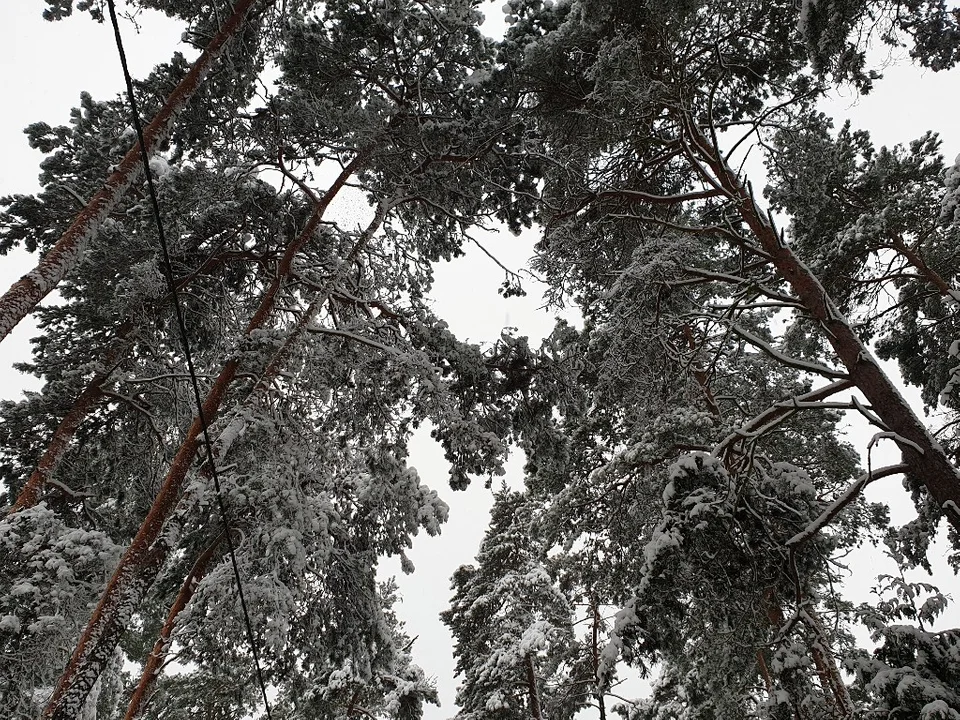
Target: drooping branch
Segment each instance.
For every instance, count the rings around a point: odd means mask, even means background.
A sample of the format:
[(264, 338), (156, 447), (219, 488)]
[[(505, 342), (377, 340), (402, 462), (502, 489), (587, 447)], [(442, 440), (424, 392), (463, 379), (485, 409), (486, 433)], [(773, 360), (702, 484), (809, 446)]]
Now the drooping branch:
[[(12, 285), (0, 299), (0, 342), (53, 290), (81, 258), (90, 242), (96, 237), (103, 222), (141, 175), (143, 166), (139, 147), (135, 144), (126, 154), (98, 192), (94, 195), (60, 238), (33, 269)], [(177, 116), (187, 105), (230, 41), (237, 33), (249, 13), (261, 0), (238, 0), (232, 13), (226, 20), (188, 72), (174, 89), (156, 115), (143, 131), (148, 154), (152, 156), (167, 137)]]

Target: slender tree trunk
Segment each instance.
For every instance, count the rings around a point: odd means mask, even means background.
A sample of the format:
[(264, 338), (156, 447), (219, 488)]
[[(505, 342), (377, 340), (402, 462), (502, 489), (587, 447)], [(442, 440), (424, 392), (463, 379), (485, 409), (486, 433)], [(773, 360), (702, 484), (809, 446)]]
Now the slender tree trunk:
[(943, 277), (928, 265), (917, 250), (911, 248), (898, 236), (892, 239), (893, 248), (905, 258), (912, 267), (920, 273), (928, 282), (936, 287), (940, 294), (956, 301), (960, 301), (960, 291), (955, 290), (945, 281)]
[(871, 404), (873, 410), (891, 432), (901, 451), (904, 461), (913, 468), (909, 475), (924, 485), (955, 529), (960, 530), (960, 476), (942, 449), (879, 365), (867, 346), (853, 330), (816, 277), (781, 238), (769, 216), (760, 210), (749, 188), (729, 165), (720, 152), (688, 116), (684, 116), (685, 126), (698, 153), (709, 167), (716, 182), (737, 202), (740, 214), (781, 276), (786, 280), (812, 317), (817, 320), (852, 380)]
[(198, 557), (185, 579), (177, 596), (169, 611), (165, 622), (160, 632), (159, 637), (149, 655), (142, 672), (140, 679), (128, 705), (124, 720), (134, 720), (145, 708), (145, 702), (159, 676), (170, 646), (170, 639), (179, 615), (192, 598), (196, 588), (205, 575), (218, 548), (225, 536), (225, 531), (219, 534), (213, 541)]
[(7, 513), (8, 516), (37, 504), (44, 489), (70, 444), (80, 423), (97, 404), (103, 396), (100, 386), (109, 378), (105, 372), (95, 376), (78, 397), (55, 431), (47, 448), (30, 476)]
[(529, 708), (531, 720), (543, 720), (538, 684), (536, 678), (534, 661), (532, 653), (527, 653), (525, 657), (525, 662), (526, 678), (529, 702)]
[[(779, 679), (781, 685), (787, 693), (792, 707), (795, 720), (811, 720), (808, 712), (802, 703), (806, 694), (797, 677), (785, 677), (781, 675)], [(774, 587), (768, 587), (763, 591), (762, 604), (768, 621), (774, 631), (778, 631), (783, 627), (785, 620), (783, 610)], [(764, 657), (762, 650), (757, 650), (757, 656), (758, 666), (767, 684), (768, 692), (772, 691), (774, 684)], [(829, 692), (825, 687), (825, 695)]]
[(836, 695), (832, 686), (830, 676), (830, 672), (822, 653), (817, 646), (811, 647), (811, 653), (816, 670), (825, 699), (826, 698), (830, 713), (830, 717), (834, 720), (839, 720), (844, 717), (838, 707)]
[(763, 649), (761, 648), (756, 650), (756, 660), (768, 694), (773, 693), (773, 682), (766, 660)]
[(591, 653), (592, 665), (594, 674), (595, 698), (598, 704), (599, 716), (599, 720), (606, 720), (606, 711), (605, 707), (604, 696), (600, 689), (600, 679), (599, 675), (600, 655), (599, 642), (600, 622), (599, 605), (595, 597), (590, 597), (590, 605), (592, 616), (592, 634)]
[(805, 609), (805, 622), (815, 634), (816, 641), (812, 647), (812, 654), (825, 693), (829, 693), (835, 713), (835, 717), (841, 720), (853, 717), (855, 708), (827, 640), (826, 633), (813, 606)]
[(127, 352), (129, 345), (125, 341), (133, 327), (128, 323), (124, 323), (119, 330), (117, 342), (104, 359), (105, 370), (95, 375), (76, 399), (73, 405), (64, 417), (52, 436), (47, 448), (8, 512), (8, 516), (14, 513), (37, 504), (43, 491), (70, 445), (81, 422), (98, 403), (103, 396), (101, 388), (108, 380), (114, 365)]
[[(694, 377), (703, 392), (706, 405), (711, 414), (718, 419), (722, 419), (722, 415), (711, 387), (709, 373), (705, 370), (696, 364), (696, 359), (694, 358), (691, 364), (691, 370)], [(692, 329), (687, 322), (683, 327), (683, 334), (689, 348), (696, 355), (698, 348)]]
[[(13, 329), (48, 293), (52, 291), (81, 258), (87, 246), (96, 236), (102, 223), (140, 176), (143, 165), (138, 144), (134, 144), (99, 191), (92, 198), (57, 242), (43, 257), (37, 266), (12, 285), (0, 299), (0, 343)], [(260, 0), (238, 0), (232, 13), (185, 76), (175, 88), (157, 114), (143, 132), (148, 153), (152, 155), (169, 133), (177, 116), (191, 99), (214, 64), (251, 10)]]
[[(43, 713), (43, 718), (73, 720), (127, 627), (130, 618), (171, 551), (161, 530), (177, 505), (185, 478), (200, 449), (202, 426), (200, 418), (195, 417), (172, 463), (155, 500), (135, 537), (121, 559), (78, 643)], [(279, 292), (291, 272), (294, 258), (315, 233), (329, 204), (352, 175), (360, 170), (372, 152), (372, 147), (360, 152), (343, 170), (316, 206), (306, 226), (288, 247), (278, 266), (275, 279), (264, 293), (257, 309), (248, 324), (247, 336), (265, 326), (271, 315)], [(208, 425), (219, 415), (226, 394), (239, 369), (239, 361), (232, 359), (224, 365), (202, 404), (202, 414)]]

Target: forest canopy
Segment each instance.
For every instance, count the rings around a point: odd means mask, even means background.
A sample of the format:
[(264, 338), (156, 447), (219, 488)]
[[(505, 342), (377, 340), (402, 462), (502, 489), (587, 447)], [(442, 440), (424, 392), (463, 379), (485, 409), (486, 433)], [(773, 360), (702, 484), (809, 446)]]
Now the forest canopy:
[[(446, 612), (460, 684), (454, 716), (463, 720), (558, 720), (618, 714), (627, 720), (884, 718), (960, 720), (960, 630), (941, 627), (953, 576), (918, 583), (908, 571), (929, 568), (934, 541), (945, 544), (953, 571), (960, 570), (960, 165), (943, 160), (936, 132), (880, 148), (865, 130), (826, 116), (819, 101), (839, 86), (865, 95), (883, 81), (876, 48), (899, 48), (916, 66), (949, 73), (960, 58), (960, 14), (939, 0), (507, 0), (505, 35), (487, 38), (475, 0), (204, 0), (127, 0), (126, 11), (159, 10), (184, 23), (196, 60), (175, 52), (125, 92), (104, 100), (85, 93), (62, 126), (40, 118), (25, 130), (30, 145), (43, 153), (39, 193), (0, 197), (0, 252), (30, 251), (37, 265), (0, 298), (0, 341), (29, 314), (40, 326), (22, 370), (39, 378), (41, 389), (0, 405), (0, 702), (12, 718), (243, 718), (416, 720), (438, 696), (429, 665), (397, 616), (397, 586), (378, 580), (378, 565), (392, 556), (413, 572), (407, 553), (418, 533), (441, 534), (449, 512), (442, 496), (481, 481), (496, 490), (490, 524), (473, 562), (455, 571)], [(559, 321), (540, 345), (509, 329), (487, 345), (456, 336), (431, 296), (436, 263), (461, 255), (479, 229), (538, 233), (527, 272), (544, 282), (547, 309), (574, 308), (579, 322)], [(845, 594), (849, 553), (862, 546), (891, 557), (899, 574), (876, 576), (877, 602), (857, 604)], [(429, 426), (449, 468), (449, 488), (429, 488), (412, 465), (411, 436)], [(54, 22), (117, 22), (111, 1), (47, 0), (36, 11)], [(913, 510), (904, 525), (863, 491), (880, 482)], [(620, 698), (618, 681), (638, 674), (654, 681), (649, 697)], [(524, 275), (504, 269), (503, 297), (525, 294)], [(843, 431), (853, 417), (873, 435), (859, 448)], [(879, 443), (896, 448), (897, 461), (876, 467), (870, 451)], [(523, 476), (503, 481), (508, 454), (523, 451)], [(354, 218), (330, 210), (346, 196), (363, 200)], [(923, 409), (904, 400), (903, 384), (920, 389)], [(766, 167), (749, 176), (748, 151)]]

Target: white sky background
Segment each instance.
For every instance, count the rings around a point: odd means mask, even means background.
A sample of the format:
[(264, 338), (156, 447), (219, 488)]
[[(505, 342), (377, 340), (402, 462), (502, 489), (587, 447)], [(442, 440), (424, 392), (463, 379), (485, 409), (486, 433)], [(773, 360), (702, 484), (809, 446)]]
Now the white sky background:
[[(82, 14), (54, 24), (41, 20), (41, 0), (6, 0), (0, 4), (0, 76), (6, 105), (0, 119), (0, 195), (36, 192), (41, 153), (29, 149), (21, 129), (40, 119), (54, 125), (67, 124), (70, 108), (78, 104), (81, 89), (100, 99), (112, 97), (122, 89), (122, 78), (109, 24), (98, 25)], [(437, 539), (421, 534), (409, 555), (418, 569), (412, 576), (402, 576), (397, 562), (384, 563), (387, 574), (397, 574), (404, 603), (397, 611), (407, 622), (410, 636), (419, 636), (413, 651), (428, 674), (437, 677), (443, 708), (426, 707), (426, 720), (448, 718), (455, 712), (452, 643), (437, 615), (449, 603), (449, 579), (456, 566), (472, 561), (486, 525), (491, 499), (479, 480), (465, 492), (453, 493), (446, 484), (447, 466), (439, 449), (424, 432), (414, 439), (412, 464), (451, 507), (450, 519)], [(876, 144), (908, 143), (929, 129), (941, 131), (948, 163), (960, 150), (958, 72), (936, 74), (902, 66), (890, 66), (870, 97), (837, 96), (823, 108), (840, 123), (849, 116), (856, 128), (870, 129)], [(495, 341), (504, 326), (514, 326), (534, 343), (551, 329), (554, 319), (537, 308), (542, 303), (532, 282), (526, 283), (530, 296), (505, 300), (496, 294), (504, 273), (476, 248), (469, 248), (466, 257), (438, 266), (434, 295), (439, 313), (459, 337), (477, 342)], [(181, 27), (162, 15), (151, 13), (138, 18), (143, 30), (137, 36), (131, 23), (124, 23), (125, 44), (134, 77), (142, 77), (177, 49), (194, 58), (196, 51), (180, 43)], [(36, 330), (28, 318), (0, 346), (0, 398), (16, 398), (24, 388), (37, 387), (37, 382), (10, 369), (12, 363), (28, 358), (28, 340)], [(507, 266), (518, 270), (532, 251), (535, 232), (517, 238), (505, 232), (479, 238)], [(36, 263), (36, 258), (21, 252), (0, 257), (0, 293)], [(895, 521), (909, 518), (909, 501), (896, 479), (886, 479), (870, 490), (876, 500), (879, 492), (893, 500)], [(855, 600), (865, 602), (879, 561), (873, 556), (855, 556), (850, 562), (866, 566)], [(484, 3), (490, 35), (502, 33), (501, 0)], [(947, 569), (936, 574), (942, 590), (959, 595), (956, 578)], [(522, 481), (522, 458), (513, 458), (507, 480), (517, 487)], [(895, 460), (894, 453), (874, 451), (873, 467)], [(860, 446), (871, 433), (853, 430), (850, 438)]]

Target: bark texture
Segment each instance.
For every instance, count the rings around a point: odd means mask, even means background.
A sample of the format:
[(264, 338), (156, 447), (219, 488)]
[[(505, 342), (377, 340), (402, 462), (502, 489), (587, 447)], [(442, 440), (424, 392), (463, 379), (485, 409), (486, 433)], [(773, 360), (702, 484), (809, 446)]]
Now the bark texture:
[(534, 662), (532, 653), (528, 653), (525, 657), (526, 678), (529, 702), (529, 708), (531, 720), (543, 720), (543, 716), (542, 711), (539, 694), (539, 690), (536, 678)]
[(133, 720), (140, 715), (145, 708), (145, 704), (154, 685), (160, 674), (170, 646), (170, 638), (175, 627), (177, 618), (191, 600), (197, 586), (206, 574), (212, 560), (225, 536), (222, 532), (198, 557), (183, 583), (168, 613), (165, 623), (142, 671), (140, 679), (128, 705), (124, 720)]
[[(52, 291), (79, 261), (88, 245), (97, 235), (102, 224), (130, 188), (141, 175), (143, 166), (139, 145), (135, 143), (124, 157), (99, 191), (93, 196), (56, 243), (42, 258), (36, 267), (16, 281), (0, 299), (0, 342)], [(233, 12), (168, 98), (157, 114), (144, 130), (144, 139), (148, 153), (151, 157), (169, 133), (177, 116), (187, 104), (252, 9), (262, 0), (238, 0)]]

